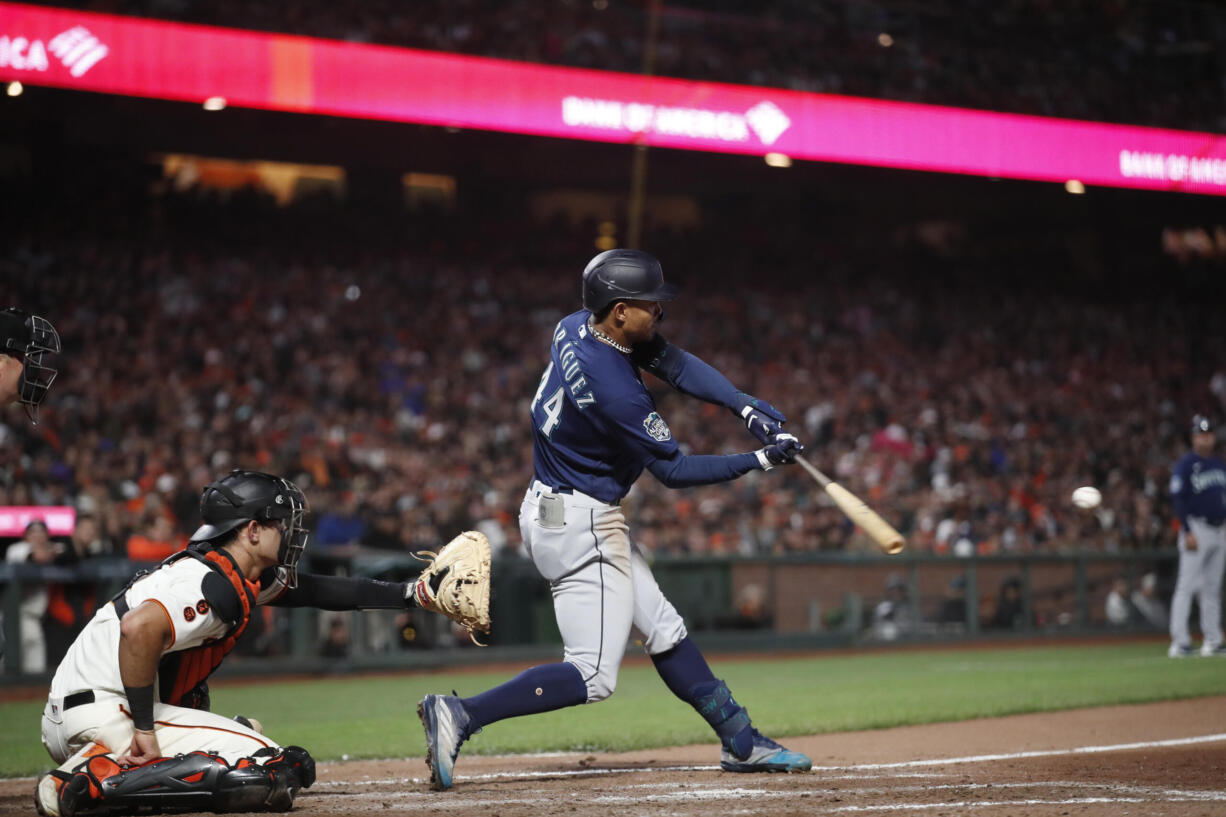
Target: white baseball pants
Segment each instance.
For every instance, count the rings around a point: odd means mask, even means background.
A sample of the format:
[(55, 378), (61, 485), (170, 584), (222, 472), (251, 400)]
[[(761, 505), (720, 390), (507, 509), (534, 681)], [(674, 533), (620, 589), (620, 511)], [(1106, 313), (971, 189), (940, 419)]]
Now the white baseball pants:
[(1215, 649), (1223, 644), (1221, 605), (1224, 568), (1226, 564), (1226, 526), (1212, 526), (1200, 519), (1190, 517), (1189, 525), (1197, 540), (1197, 549), (1193, 551), (1186, 550), (1184, 531), (1179, 534), (1179, 558), (1178, 577), (1171, 604), (1170, 633), (1173, 645), (1190, 646), (1189, 619), (1193, 597), (1197, 598), (1204, 644), (1207, 649)]
[[(134, 733), (126, 697), (95, 690), (95, 701), (64, 711), (60, 699), (49, 699), (42, 718), (42, 739), (46, 749), (62, 770), (69, 771), (88, 756), (97, 753), (96, 745), (104, 746), (110, 755), (123, 754), (130, 747)], [(274, 741), (232, 720), (211, 712), (154, 703), (155, 733), (163, 756), (171, 757), (199, 750), (214, 752), (231, 764), (241, 758), (250, 756), (261, 748), (278, 746)]]
[(641, 551), (631, 543), (621, 505), (607, 503), (580, 493), (562, 494), (535, 480), (521, 505), (520, 524), (525, 546), (540, 574), (551, 583), (556, 618), (565, 648), (563, 660), (578, 667), (587, 686), (589, 703), (605, 699), (615, 691), (618, 673), (632, 629), (642, 638), (647, 653), (652, 656), (673, 648), (687, 636), (683, 620), (660, 590)]

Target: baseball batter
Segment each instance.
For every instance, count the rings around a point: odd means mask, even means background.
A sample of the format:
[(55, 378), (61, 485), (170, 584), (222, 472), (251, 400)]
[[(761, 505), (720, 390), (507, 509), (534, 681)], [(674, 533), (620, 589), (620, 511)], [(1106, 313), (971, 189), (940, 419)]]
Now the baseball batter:
[(1201, 656), (1225, 656), (1221, 615), (1221, 599), (1224, 568), (1226, 564), (1226, 463), (1212, 455), (1216, 440), (1212, 425), (1207, 417), (1197, 415), (1193, 420), (1191, 432), (1193, 450), (1185, 454), (1174, 466), (1170, 484), (1173, 509), (1180, 522), (1178, 577), (1171, 604), (1170, 625), (1171, 643), (1168, 654), (1173, 658), (1193, 655), (1189, 630), (1189, 618), (1193, 596), (1198, 602), (1203, 639)]
[(278, 811), (290, 808), (298, 791), (315, 781), (314, 761), (304, 748), (278, 745), (247, 719), (229, 719), (210, 712), (207, 680), (241, 636), (256, 605), (309, 606), (333, 610), (399, 608), (414, 603), (413, 584), (297, 573), (297, 564), (307, 542), (305, 495), (289, 480), (261, 472), (237, 470), (205, 487), (201, 501), (202, 526), (191, 536), (191, 544), (152, 571), (138, 573), (120, 593), (98, 611), (71, 646), (53, 678), (42, 721), (42, 740), (59, 768), (39, 780), (35, 802), (40, 813), (50, 817), (146, 810)]
[(44, 318), (16, 308), (8, 308), (0, 312), (0, 406), (18, 402), (23, 404), (31, 422), (37, 425), (40, 406), (57, 374), (53, 356), (61, 351), (60, 339), (51, 323)]
[[(505, 684), (470, 698), (428, 694), (417, 707), (425, 732), (433, 787), (440, 790), (451, 787), (455, 760), (463, 740), (486, 725), (507, 718), (603, 700), (613, 693), (630, 632), (637, 631), (667, 687), (706, 718), (722, 742), (721, 768), (735, 773), (809, 770), (811, 760), (759, 734), (724, 682), (715, 678), (672, 604), (663, 596), (642, 553), (632, 542), (620, 503), (645, 468), (667, 487), (679, 488), (732, 480), (752, 470), (766, 470), (792, 461), (803, 446), (780, 428), (785, 418), (770, 405), (738, 391), (720, 372), (656, 334), (664, 302), (676, 297), (676, 287), (664, 282), (660, 262), (645, 252), (612, 249), (593, 258), (582, 275), (583, 309), (562, 319), (553, 332), (549, 361), (529, 409), (534, 437), (534, 478), (521, 505), (520, 524), (524, 543), (538, 571), (551, 583), (556, 618), (564, 644), (563, 662), (531, 668)], [(754, 452), (721, 456), (683, 455), (641, 378), (644, 368), (685, 394), (730, 408), (765, 446)]]

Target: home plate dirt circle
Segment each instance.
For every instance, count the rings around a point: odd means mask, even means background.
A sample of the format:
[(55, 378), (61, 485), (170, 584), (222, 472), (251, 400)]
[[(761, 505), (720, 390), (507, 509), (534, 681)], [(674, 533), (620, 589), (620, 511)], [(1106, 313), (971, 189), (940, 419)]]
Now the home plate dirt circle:
[[(1027, 817), (1075, 815), (1114, 817), (1121, 814), (1189, 816), (1226, 814), (1226, 696), (1175, 702), (1089, 709), (873, 731), (787, 738), (785, 744), (814, 758), (813, 772), (787, 775), (729, 774), (718, 769), (718, 747), (713, 744), (617, 754), (564, 754), (487, 757), (460, 755), (453, 790), (438, 793), (429, 788), (423, 746), (409, 759), (321, 763), (317, 784), (298, 798), (293, 813), (307, 817), (382, 813), (480, 815), (486, 817), (535, 817), (539, 815), (694, 815), (967, 815), (994, 814)], [(0, 781), (0, 816), (32, 813), (32, 778)]]

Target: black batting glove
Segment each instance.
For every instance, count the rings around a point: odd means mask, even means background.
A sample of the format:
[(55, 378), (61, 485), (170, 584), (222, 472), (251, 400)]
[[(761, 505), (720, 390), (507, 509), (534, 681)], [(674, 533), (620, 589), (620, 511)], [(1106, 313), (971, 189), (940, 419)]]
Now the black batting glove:
[(804, 452), (804, 446), (795, 436), (788, 433), (777, 433), (772, 444), (756, 452), (762, 470), (767, 471), (779, 465), (791, 464), (795, 462), (795, 457)]
[(774, 438), (782, 432), (781, 425), (786, 422), (786, 417), (770, 403), (740, 392), (744, 404), (738, 413), (750, 432), (761, 442), (768, 445), (774, 442)]

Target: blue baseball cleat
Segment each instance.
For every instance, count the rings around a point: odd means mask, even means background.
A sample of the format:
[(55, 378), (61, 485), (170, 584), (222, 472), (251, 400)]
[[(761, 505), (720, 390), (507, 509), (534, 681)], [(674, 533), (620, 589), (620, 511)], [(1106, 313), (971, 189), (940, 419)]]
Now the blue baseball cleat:
[(1168, 650), (1168, 657), (1173, 658), (1182, 658), (1191, 657), (1196, 654), (1194, 649), (1190, 645), (1171, 644)]
[(721, 769), (730, 772), (790, 772), (807, 771), (811, 769), (811, 760), (806, 755), (788, 750), (776, 742), (764, 736), (756, 728), (752, 730), (753, 740), (752, 750), (746, 758), (739, 758), (726, 748), (721, 749)]
[(472, 733), (469, 727), (470, 718), (457, 696), (430, 695), (424, 697), (416, 709), (425, 731), (427, 750), (427, 763), (431, 770), (431, 786), (436, 790), (442, 791), (451, 788), (453, 780), (453, 768), (460, 746)]

